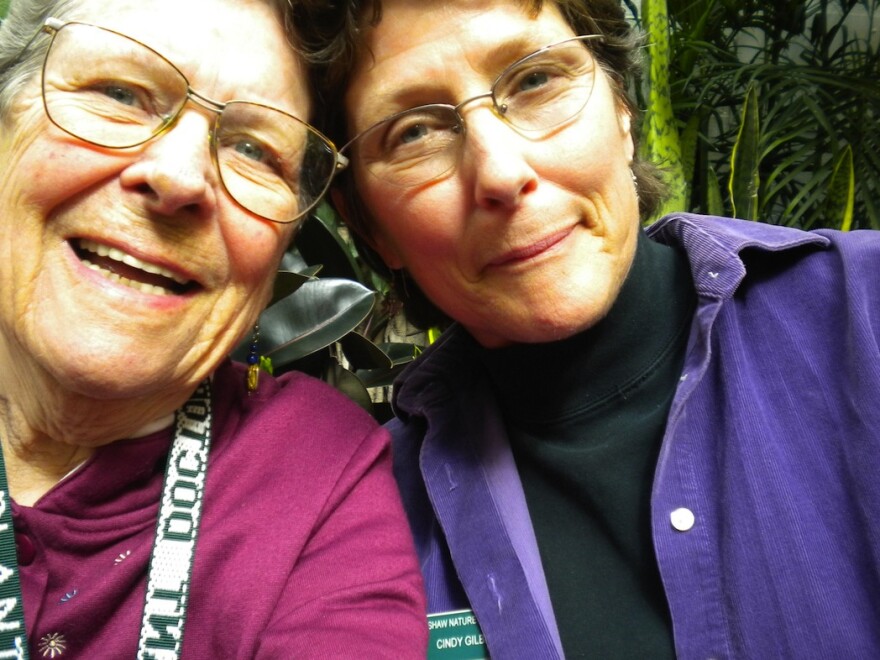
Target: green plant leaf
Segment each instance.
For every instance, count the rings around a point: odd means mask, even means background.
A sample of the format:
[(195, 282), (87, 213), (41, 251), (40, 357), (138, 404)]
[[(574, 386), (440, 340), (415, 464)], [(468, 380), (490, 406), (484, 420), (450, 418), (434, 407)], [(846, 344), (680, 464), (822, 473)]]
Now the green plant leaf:
[(357, 332), (350, 332), (339, 340), (345, 356), (355, 370), (369, 369), (392, 368), (392, 360), (382, 349), (363, 335)]
[(276, 277), (273, 286), (273, 294), (269, 306), (292, 294), (304, 284), (309, 281), (314, 279), (315, 275), (320, 271), (320, 266), (315, 266), (300, 272), (296, 272), (285, 270), (280, 270), (276, 272)]
[(260, 318), (260, 347), (263, 354), (271, 358), (277, 369), (319, 350), (337, 341), (356, 328), (372, 310), (375, 300), (375, 292), (354, 281), (339, 279), (319, 279), (306, 282), (293, 294), (265, 310)]
[(9, 0), (0, 0), (0, 19), (5, 18), (8, 11), (9, 5)]
[(826, 200), (825, 209), (826, 220), (829, 225), (838, 227), (843, 231), (849, 231), (852, 225), (853, 217), (855, 185), (855, 175), (853, 167), (853, 152), (850, 145), (846, 145), (835, 160), (835, 162)]
[(724, 216), (725, 214), (723, 202), (721, 194), (721, 186), (717, 174), (714, 169), (710, 166), (707, 173), (706, 190), (706, 214), (718, 216)]
[(324, 202), (318, 208), (317, 212), (311, 215), (300, 227), (295, 243), (297, 249), (305, 261), (310, 264), (321, 264), (323, 277), (350, 279), (356, 281), (362, 281), (361, 273), (352, 253), (353, 249), (350, 243), (340, 235), (338, 218), (332, 208)]
[(756, 88), (750, 86), (746, 94), (739, 131), (731, 157), (729, 189), (734, 217), (752, 220), (757, 220), (760, 182), (759, 169), (759, 137), (760, 127)]
[(650, 83), (649, 100), (642, 128), (642, 157), (659, 165), (663, 170), (670, 194), (657, 215), (688, 209), (686, 184), (682, 169), (682, 150), (670, 96), (669, 75), (670, 47), (668, 18), (666, 0), (642, 0), (642, 14), (649, 39), (648, 50), (650, 62), (649, 79)]
[(373, 413), (373, 404), (366, 388), (358, 377), (350, 371), (346, 369), (335, 360), (329, 360), (322, 375), (322, 380), (339, 390), (368, 412)]

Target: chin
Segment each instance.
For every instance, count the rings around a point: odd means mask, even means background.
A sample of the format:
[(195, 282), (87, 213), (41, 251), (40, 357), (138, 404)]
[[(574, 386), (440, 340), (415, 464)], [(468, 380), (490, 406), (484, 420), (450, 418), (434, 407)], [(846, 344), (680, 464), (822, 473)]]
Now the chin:
[(62, 393), (93, 400), (116, 400), (137, 398), (163, 391), (169, 392), (173, 388), (169, 368), (151, 364), (145, 359), (138, 359), (136, 355), (124, 355), (116, 352), (97, 355), (78, 352), (43, 361), (42, 366)]

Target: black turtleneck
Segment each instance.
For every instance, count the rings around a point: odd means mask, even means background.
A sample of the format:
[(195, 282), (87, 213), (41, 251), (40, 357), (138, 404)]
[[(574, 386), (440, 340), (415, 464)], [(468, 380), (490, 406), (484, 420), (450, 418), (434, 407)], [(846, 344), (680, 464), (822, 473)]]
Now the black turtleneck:
[(674, 658), (670, 618), (651, 541), (650, 498), (653, 475), (671, 401), (681, 372), (696, 297), (685, 255), (640, 235), (634, 261), (616, 302), (606, 318), (589, 330), (562, 341), (545, 344), (513, 346), (481, 352), (498, 396), (533, 522), (566, 658)]

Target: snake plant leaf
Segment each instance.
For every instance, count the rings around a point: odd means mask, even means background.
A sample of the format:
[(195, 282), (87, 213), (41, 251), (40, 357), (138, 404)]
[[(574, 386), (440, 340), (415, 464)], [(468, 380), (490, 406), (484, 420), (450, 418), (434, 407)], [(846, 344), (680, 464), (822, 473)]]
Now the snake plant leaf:
[(760, 162), (759, 151), (760, 126), (757, 99), (757, 91), (750, 85), (746, 93), (740, 127), (731, 157), (731, 168), (729, 182), (729, 190), (734, 217), (752, 220), (757, 219), (758, 213), (759, 192), (760, 180), (758, 167)]
[(649, 76), (649, 98), (642, 129), (641, 156), (661, 166), (671, 193), (657, 214), (662, 215), (669, 212), (687, 210), (686, 184), (682, 168), (682, 149), (671, 100), (669, 78), (670, 51), (669, 24), (666, 0), (642, 0), (642, 15), (648, 36)]
[(700, 126), (703, 119), (703, 113), (698, 110), (689, 119), (681, 136), (680, 144), (681, 146), (681, 168), (683, 180), (685, 184), (685, 198), (690, 201), (694, 183), (694, 178), (698, 147)]
[(718, 176), (714, 169), (710, 166), (706, 174), (706, 212), (710, 215), (721, 216), (725, 215), (724, 207), (721, 192), (721, 185), (719, 181)]
[(334, 278), (326, 278), (306, 282), (293, 294), (266, 309), (260, 317), (260, 348), (262, 353), (271, 358), (277, 369), (319, 350), (337, 341), (356, 328), (371, 311), (375, 302), (375, 293), (366, 287), (354, 281)]
[(853, 217), (855, 189), (855, 176), (853, 164), (853, 153), (851, 145), (847, 145), (836, 158), (826, 200), (825, 208), (826, 220), (830, 226), (837, 226), (843, 231), (849, 231), (852, 225)]
[(343, 353), (353, 368), (357, 370), (364, 369), (371, 369), (390, 368), (393, 363), (391, 358), (378, 346), (363, 335), (357, 332), (350, 332), (339, 340)]

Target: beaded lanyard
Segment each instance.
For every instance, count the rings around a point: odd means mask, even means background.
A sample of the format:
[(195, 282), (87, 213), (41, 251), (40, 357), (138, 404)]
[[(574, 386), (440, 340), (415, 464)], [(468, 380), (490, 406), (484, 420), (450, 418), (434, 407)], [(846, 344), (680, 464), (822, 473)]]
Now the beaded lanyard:
[[(138, 647), (137, 659), (177, 660), (180, 654), (189, 593), (189, 586), (203, 498), (211, 436), (211, 383), (207, 380), (201, 384), (183, 407), (177, 411), (174, 440), (168, 458), (153, 547), (150, 560), (145, 601)], [(0, 658), (12, 657), (27, 660), (28, 655), (22, 599), (5, 465), (0, 451)]]

